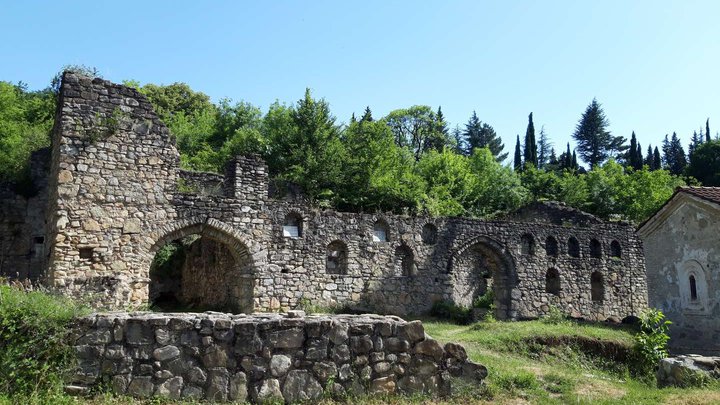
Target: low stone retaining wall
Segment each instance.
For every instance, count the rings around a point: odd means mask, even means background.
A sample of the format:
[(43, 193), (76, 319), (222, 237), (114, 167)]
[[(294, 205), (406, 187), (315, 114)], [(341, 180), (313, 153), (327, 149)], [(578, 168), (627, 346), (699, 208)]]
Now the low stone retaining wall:
[(143, 397), (158, 396), (219, 401), (258, 401), (282, 400), (288, 403), (317, 400), (325, 394), (341, 396), (346, 395), (409, 393), (421, 392), (442, 396), (451, 394), (452, 376), (480, 384), (487, 375), (486, 367), (469, 361), (463, 346), (451, 343), (443, 346), (425, 334), (423, 326), (419, 321), (407, 322), (395, 316), (362, 315), (306, 316), (300, 310), (286, 314), (236, 315), (216, 313), (191, 314), (117, 313), (98, 314), (79, 319), (72, 341), (80, 363), (71, 383), (76, 391), (106, 383), (115, 393)]
[(720, 379), (720, 357), (711, 357), (691, 354), (667, 358), (660, 361), (656, 377), (658, 386), (661, 387), (673, 386), (680, 387), (688, 387), (706, 384), (714, 379)]

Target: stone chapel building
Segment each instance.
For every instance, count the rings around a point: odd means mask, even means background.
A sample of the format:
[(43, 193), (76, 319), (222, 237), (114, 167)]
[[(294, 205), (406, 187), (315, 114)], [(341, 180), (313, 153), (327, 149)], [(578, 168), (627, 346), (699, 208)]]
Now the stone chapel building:
[(672, 323), (670, 347), (674, 352), (683, 353), (719, 354), (720, 348), (720, 187), (683, 187), (678, 189), (665, 205), (641, 225), (638, 232), (643, 240), (646, 259), (649, 306), (661, 309)]

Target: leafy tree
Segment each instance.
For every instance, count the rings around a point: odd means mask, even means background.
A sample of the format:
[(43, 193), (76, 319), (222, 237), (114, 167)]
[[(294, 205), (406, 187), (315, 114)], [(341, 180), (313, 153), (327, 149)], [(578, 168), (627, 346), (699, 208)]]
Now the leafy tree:
[(548, 162), (550, 154), (550, 150), (552, 146), (552, 142), (550, 142), (547, 134), (544, 129), (544, 126), (541, 127), (539, 142), (538, 140), (538, 168), (543, 168)]
[(487, 147), (495, 157), (497, 161), (502, 162), (507, 158), (508, 153), (502, 153), (504, 146), (501, 139), (496, 133), (492, 126), (479, 120), (474, 110), (472, 115), (468, 121), (463, 135), (467, 143), (467, 154), (470, 156), (475, 148), (483, 148)]
[(705, 142), (697, 148), (693, 154), (689, 165), (687, 168), (687, 174), (695, 178), (705, 186), (720, 186), (720, 141), (716, 140), (712, 140), (708, 142)]
[(38, 149), (49, 145), (50, 138), (49, 134), (53, 124), (56, 100), (53, 91), (49, 88), (41, 91), (29, 92), (24, 84), (17, 85), (0, 81), (0, 181), (25, 182), (29, 177), (28, 166), (30, 154)]
[(335, 117), (331, 115), (328, 103), (323, 99), (317, 100), (312, 97), (310, 89), (306, 89), (304, 97), (297, 102), (295, 106), (287, 107), (277, 104), (273, 105), (263, 121), (263, 133), (268, 140), (269, 148), (266, 157), (270, 171), (277, 179), (297, 183), (311, 199), (331, 201), (334, 197), (334, 190), (341, 176), (342, 158), (344, 154), (338, 128), (335, 124)]
[(525, 166), (531, 164), (536, 167), (538, 167), (538, 160), (537, 156), (538, 152), (536, 143), (535, 138), (535, 133), (533, 120), (533, 116), (532, 111), (528, 117), (528, 125), (526, 131), (524, 147), (524, 160)]
[(515, 149), (514, 158), (514, 169), (517, 173), (521, 171), (523, 166), (522, 162), (522, 158), (520, 142), (519, 135), (517, 135), (516, 145)]
[(607, 129), (609, 123), (601, 106), (594, 98), (586, 109), (576, 127), (573, 137), (577, 143), (580, 156), (593, 168), (606, 160), (610, 155), (614, 147), (617, 147), (615, 140)]
[(449, 140), (445, 138), (444, 134), (438, 131), (437, 119), (436, 115), (429, 106), (420, 106), (416, 105), (406, 109), (400, 109), (392, 111), (384, 119), (394, 133), (396, 144), (401, 147), (405, 147), (411, 150), (416, 161), (419, 160), (422, 154), (430, 150), (434, 150), (441, 151), (444, 146), (449, 144)]

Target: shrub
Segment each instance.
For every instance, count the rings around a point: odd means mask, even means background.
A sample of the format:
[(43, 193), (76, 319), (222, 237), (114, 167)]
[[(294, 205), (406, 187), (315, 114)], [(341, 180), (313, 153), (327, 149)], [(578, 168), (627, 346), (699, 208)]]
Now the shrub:
[(494, 309), (494, 292), (492, 288), (490, 288), (482, 295), (476, 298), (473, 302), (473, 307), (475, 308)]
[(0, 283), (0, 391), (9, 395), (27, 396), (50, 391), (58, 392), (61, 388), (64, 374), (72, 367), (72, 351), (68, 344), (69, 324), (82, 310), (67, 299), (62, 299), (41, 291), (26, 291), (19, 286)]
[(567, 316), (563, 313), (561, 309), (554, 305), (551, 305), (547, 313), (540, 318), (541, 322), (548, 324), (559, 325), (567, 322)]
[(670, 321), (665, 320), (665, 316), (660, 310), (653, 308), (649, 308), (640, 315), (640, 330), (635, 336), (634, 352), (636, 359), (635, 364), (636, 368), (635, 372), (641, 377), (650, 375), (655, 369), (663, 358), (668, 357), (667, 343), (670, 338), (668, 334)]
[(472, 310), (469, 308), (462, 307), (448, 301), (437, 301), (434, 302), (430, 312), (431, 315), (439, 318), (449, 320), (455, 323), (463, 325), (470, 324), (472, 321)]

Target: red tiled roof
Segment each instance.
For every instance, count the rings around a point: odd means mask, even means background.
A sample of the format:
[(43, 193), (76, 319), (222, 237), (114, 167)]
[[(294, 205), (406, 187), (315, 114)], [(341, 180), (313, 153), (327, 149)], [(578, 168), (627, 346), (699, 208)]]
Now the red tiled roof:
[(687, 193), (709, 201), (720, 204), (720, 187), (682, 187), (677, 191)]

